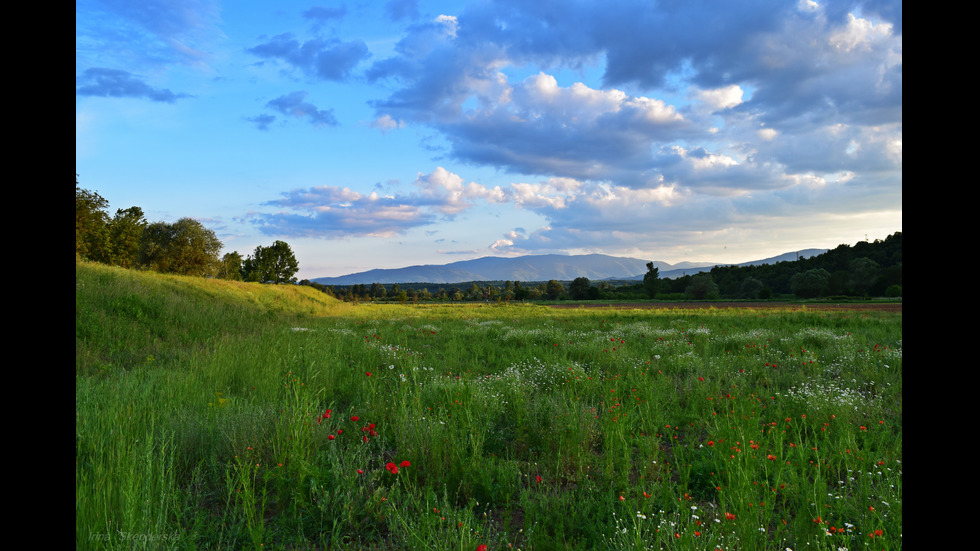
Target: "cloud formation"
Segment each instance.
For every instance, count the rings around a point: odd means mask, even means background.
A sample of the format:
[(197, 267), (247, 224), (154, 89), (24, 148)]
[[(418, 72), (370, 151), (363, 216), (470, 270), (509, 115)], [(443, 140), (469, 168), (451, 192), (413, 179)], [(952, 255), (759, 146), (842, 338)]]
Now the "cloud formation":
[(362, 40), (343, 41), (336, 39), (315, 38), (305, 41), (300, 41), (291, 33), (285, 33), (273, 37), (265, 42), (249, 49), (249, 53), (262, 58), (280, 61), (316, 80), (340, 81), (349, 77), (356, 65), (370, 56), (367, 45)]
[[(276, 21), (305, 29), (258, 29), (261, 38), (234, 45), (237, 67), (271, 66), (274, 71), (238, 79), (252, 87), (246, 98), (261, 98), (267, 113), (240, 117), (262, 131), (299, 120), (332, 131), (323, 135), (332, 152), (399, 147), (383, 161), (414, 180), (404, 187), (375, 184), (400, 175), (372, 173), (362, 182), (295, 189), (262, 206), (278, 212), (254, 214), (250, 220), (265, 234), (333, 239), (363, 236), (390, 238), (420, 228), (447, 233), (444, 226), (477, 216), (507, 218), (509, 226), (494, 227), (484, 246), (495, 253), (654, 250), (675, 243), (821, 230), (831, 220), (858, 228), (862, 220), (900, 219), (902, 187), (902, 3), (898, 0), (829, 0), (702, 2), (543, 0), (484, 0), (458, 4), (458, 11), (440, 13), (416, 0), (389, 0), (382, 5), (331, 4), (278, 13)], [(214, 36), (222, 36), (217, 6), (208, 0), (80, 2), (87, 15), (77, 32), (77, 96), (140, 98), (169, 104), (211, 88), (175, 85), (173, 67), (200, 65), (214, 60)], [(410, 160), (406, 147), (415, 135), (419, 157)], [(347, 140), (369, 139), (372, 146), (346, 148)], [(337, 113), (360, 123), (340, 127)], [(92, 15), (114, 14), (111, 25)], [(318, 168), (304, 167), (303, 178)], [(351, 158), (349, 164), (373, 162)]]
[(152, 87), (142, 80), (142, 78), (125, 71), (105, 68), (89, 68), (76, 78), (76, 95), (83, 96), (113, 97), (118, 98), (143, 98), (158, 102), (172, 103), (179, 99), (189, 97), (187, 94), (175, 93), (167, 89), (156, 88)]
[(318, 127), (325, 127), (336, 126), (339, 124), (334, 116), (332, 109), (321, 110), (311, 103), (304, 101), (308, 94), (306, 91), (296, 91), (269, 101), (266, 106), (283, 114), (300, 119), (308, 119), (311, 124)]

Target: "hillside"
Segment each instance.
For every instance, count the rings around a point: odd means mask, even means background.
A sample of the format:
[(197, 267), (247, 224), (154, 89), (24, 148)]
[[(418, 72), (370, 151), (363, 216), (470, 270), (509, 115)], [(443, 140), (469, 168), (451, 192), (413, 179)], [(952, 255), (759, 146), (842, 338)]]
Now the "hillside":
[(270, 318), (270, 314), (288, 316), (331, 315), (347, 309), (343, 303), (310, 287), (294, 285), (270, 285), (137, 271), (85, 262), (76, 262), (76, 373), (122, 366), (179, 361), (183, 353), (205, 343), (212, 345), (222, 340), (230, 331), (234, 334), (252, 333), (261, 326), (256, 321)]
[[(510, 258), (498, 257), (488, 257), (439, 265), (419, 265), (393, 269), (377, 269), (335, 277), (323, 277), (310, 280), (321, 285), (391, 284), (420, 283), (444, 284), (477, 281), (519, 281), (528, 282), (553, 280), (570, 281), (580, 277), (585, 277), (593, 281), (610, 280), (641, 280), (647, 271), (647, 260), (598, 254), (584, 255), (530, 255)], [(714, 266), (724, 264), (705, 262), (684, 262), (673, 264), (661, 261), (653, 261), (662, 278), (679, 277), (709, 270)], [(770, 258), (743, 263), (737, 266), (756, 265), (810, 257), (824, 253), (827, 249), (807, 249)]]

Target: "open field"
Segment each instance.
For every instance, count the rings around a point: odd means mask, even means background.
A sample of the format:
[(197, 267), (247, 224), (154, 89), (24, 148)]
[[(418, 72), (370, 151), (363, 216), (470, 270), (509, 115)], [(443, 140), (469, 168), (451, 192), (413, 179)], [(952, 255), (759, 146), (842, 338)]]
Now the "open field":
[(730, 302), (722, 301), (700, 302), (632, 302), (610, 303), (598, 301), (561, 304), (549, 304), (548, 306), (555, 308), (597, 308), (670, 310), (675, 309), (756, 309), (800, 311), (811, 310), (872, 311), (893, 312), (902, 313), (902, 302), (861, 302), (827, 303), (816, 302), (810, 303), (750, 302)]
[(496, 550), (621, 549), (821, 550), (902, 549), (902, 311), (753, 308), (640, 309), (471, 305), (465, 306), (347, 305), (295, 286), (266, 286), (158, 276), (76, 263), (76, 548), (82, 549), (378, 549)]

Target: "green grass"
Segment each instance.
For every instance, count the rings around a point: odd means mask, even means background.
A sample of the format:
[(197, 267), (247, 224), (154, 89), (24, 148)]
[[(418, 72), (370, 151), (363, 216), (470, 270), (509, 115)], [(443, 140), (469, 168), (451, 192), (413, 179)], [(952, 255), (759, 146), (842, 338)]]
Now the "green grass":
[(902, 326), (901, 313), (761, 310), (557, 310), (539, 306), (451, 306), (345, 305), (307, 288), (178, 278), (76, 263), (76, 546), (80, 549), (475, 549), (482, 543), (493, 549), (902, 549)]

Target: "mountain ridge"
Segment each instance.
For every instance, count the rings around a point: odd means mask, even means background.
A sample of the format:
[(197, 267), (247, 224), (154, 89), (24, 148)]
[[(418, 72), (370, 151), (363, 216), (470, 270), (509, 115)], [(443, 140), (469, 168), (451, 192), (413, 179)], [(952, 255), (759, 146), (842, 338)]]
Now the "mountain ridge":
[[(550, 280), (569, 281), (579, 277), (585, 277), (591, 280), (641, 280), (646, 272), (648, 260), (594, 253), (583, 255), (565, 255), (553, 254), (512, 257), (496, 257), (490, 256), (438, 265), (417, 265), (391, 269), (376, 269), (339, 276), (314, 278), (310, 281), (325, 285), (335, 285), (415, 283), (449, 284), (473, 281), (546, 281)], [(713, 266), (741, 266), (765, 264), (811, 257), (827, 252), (829, 249), (806, 249), (759, 260), (736, 264), (729, 263), (683, 262), (672, 264), (661, 261), (653, 261), (654, 267), (658, 268), (660, 277), (671, 278), (710, 270)]]

